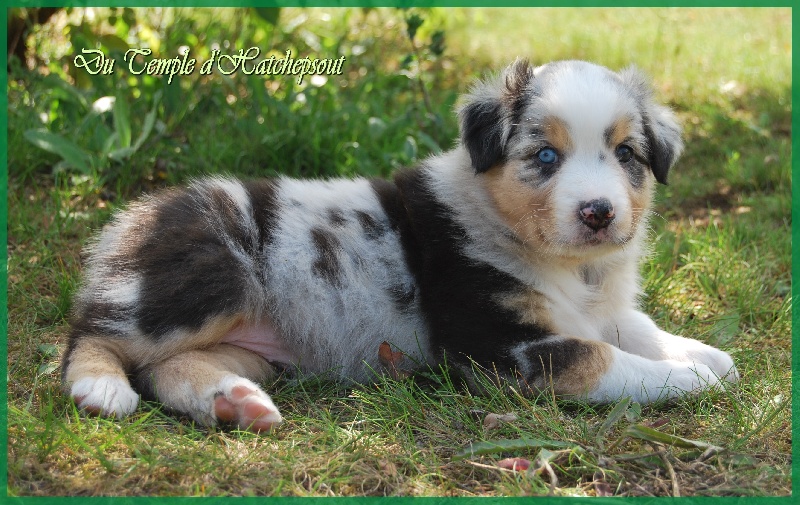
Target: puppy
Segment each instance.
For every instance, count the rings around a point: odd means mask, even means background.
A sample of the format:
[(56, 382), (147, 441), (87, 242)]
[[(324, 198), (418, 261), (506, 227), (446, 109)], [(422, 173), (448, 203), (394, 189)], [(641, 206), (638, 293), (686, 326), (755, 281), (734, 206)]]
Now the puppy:
[(634, 68), (617, 73), (588, 62), (565, 61), (534, 68), (518, 60), (495, 78), (476, 84), (459, 108), (460, 142), (453, 150), (426, 160), (415, 169), (397, 172), (392, 180), (239, 180), (214, 176), (143, 198), (116, 215), (88, 248), (84, 284), (76, 298), (71, 334), (63, 365), (63, 385), (82, 410), (120, 418), (136, 410), (140, 393), (207, 426), (226, 421), (260, 432), (281, 423), (279, 410), (259, 385), (282, 369), (314, 374), (331, 373), (347, 381), (368, 381), (375, 370), (394, 374), (443, 360), (459, 368), (487, 367), (528, 391), (552, 387), (556, 394), (597, 402), (610, 402), (627, 395), (640, 403), (666, 399), (739, 378), (730, 355), (702, 343), (661, 331), (637, 306), (640, 289), (638, 276), (655, 182), (666, 183), (668, 173), (682, 149), (680, 129), (670, 110), (655, 103), (643, 77)]

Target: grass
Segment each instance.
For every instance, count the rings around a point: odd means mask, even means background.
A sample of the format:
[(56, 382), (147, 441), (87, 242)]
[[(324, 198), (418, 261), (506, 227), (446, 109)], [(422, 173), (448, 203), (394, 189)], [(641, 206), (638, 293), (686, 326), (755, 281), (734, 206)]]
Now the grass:
[[(108, 22), (109, 12), (76, 10), (34, 30), (28, 42), (38, 57), (33, 71), (16, 68), (9, 77), (8, 298), (8, 494), (15, 496), (68, 495), (300, 495), (628, 495), (789, 495), (791, 491), (791, 98), (791, 18), (789, 9), (480, 9), (416, 11), (424, 19), (411, 50), (401, 10), (283, 9), (278, 29), (251, 14), (176, 9), (131, 11), (136, 20)], [(550, 398), (528, 398), (487, 385), (481, 395), (470, 394), (447, 368), (396, 381), (384, 378), (350, 389), (322, 379), (282, 380), (266, 385), (287, 420), (277, 432), (262, 437), (230, 429), (202, 429), (148, 404), (123, 421), (81, 417), (58, 387), (58, 358), (65, 345), (71, 296), (80, 278), (80, 247), (114, 210), (143, 191), (180, 182), (196, 174), (225, 171), (247, 176), (388, 175), (393, 170), (451, 145), (457, 130), (450, 108), (470, 79), (521, 54), (542, 61), (559, 58), (589, 58), (616, 68), (634, 62), (654, 77), (657, 95), (671, 104), (685, 124), (687, 150), (658, 199), (651, 254), (643, 266), (644, 308), (664, 329), (703, 340), (731, 352), (743, 377), (740, 385), (667, 404), (590, 406)], [(131, 45), (149, 44), (168, 57), (184, 44), (201, 58), (215, 42), (229, 41), (231, 47), (291, 48), (298, 54), (346, 54), (346, 73), (318, 86), (236, 75), (231, 78), (188, 76), (166, 87), (158, 78), (88, 77), (69, 70), (69, 41), (76, 48), (98, 34), (122, 36)], [(60, 136), (83, 153), (83, 170), (35, 144), (24, 133), (38, 128)], [(118, 134), (130, 130), (130, 147), (145, 132), (143, 144), (115, 161), (110, 154), (126, 147)], [(531, 461), (530, 471), (514, 472), (497, 464), (510, 456)], [(125, 104), (103, 113), (92, 113), (91, 104), (107, 95)], [(488, 430), (483, 423), (489, 413), (513, 413), (517, 418)], [(459, 450), (493, 440), (496, 450), (461, 458)], [(446, 53), (437, 55), (429, 43), (439, 28), (446, 33)], [(425, 106), (419, 83), (424, 83), (432, 106)], [(529, 27), (553, 27), (546, 37)], [(146, 118), (155, 111), (149, 131)]]

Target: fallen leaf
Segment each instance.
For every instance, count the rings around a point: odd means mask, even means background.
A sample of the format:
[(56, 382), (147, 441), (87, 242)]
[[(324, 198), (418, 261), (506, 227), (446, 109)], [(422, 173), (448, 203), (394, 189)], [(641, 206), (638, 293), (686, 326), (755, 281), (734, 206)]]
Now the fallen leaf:
[(655, 429), (668, 423), (670, 421), (666, 418), (661, 418), (659, 419), (654, 421), (650, 423), (646, 424), (647, 427)]
[(528, 469), (531, 465), (531, 461), (524, 458), (513, 457), (501, 460), (496, 463), (498, 467), (514, 471), (524, 471)]
[(37, 350), (42, 357), (49, 358), (54, 357), (58, 355), (59, 351), (57, 346), (53, 344), (41, 344), (37, 346)]
[(378, 463), (381, 471), (384, 475), (389, 476), (396, 476), (398, 472), (395, 464), (390, 461), (384, 459), (380, 459)]
[(512, 422), (517, 420), (518, 418), (515, 414), (511, 413), (502, 414), (488, 413), (484, 419), (483, 424), (484, 428), (488, 430), (497, 428), (504, 422)]
[(399, 366), (405, 355), (400, 351), (392, 351), (389, 343), (385, 341), (380, 344), (378, 352), (379, 362), (386, 368), (389, 375), (395, 380), (407, 377), (411, 374), (408, 371), (400, 369)]
[(599, 472), (595, 472), (593, 480), (593, 486), (595, 490), (596, 496), (605, 497), (614, 496), (613, 490), (609, 484), (605, 481), (603, 473), (598, 471)]

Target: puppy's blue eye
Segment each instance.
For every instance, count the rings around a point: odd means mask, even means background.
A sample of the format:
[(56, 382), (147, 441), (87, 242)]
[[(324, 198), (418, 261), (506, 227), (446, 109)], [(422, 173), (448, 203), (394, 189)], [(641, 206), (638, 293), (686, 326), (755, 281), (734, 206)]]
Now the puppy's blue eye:
[(616, 158), (622, 163), (629, 162), (633, 157), (634, 153), (632, 148), (624, 144), (621, 144), (616, 148), (615, 153)]
[(556, 150), (549, 147), (547, 147), (542, 149), (536, 154), (537, 158), (541, 163), (549, 165), (558, 162), (558, 154)]

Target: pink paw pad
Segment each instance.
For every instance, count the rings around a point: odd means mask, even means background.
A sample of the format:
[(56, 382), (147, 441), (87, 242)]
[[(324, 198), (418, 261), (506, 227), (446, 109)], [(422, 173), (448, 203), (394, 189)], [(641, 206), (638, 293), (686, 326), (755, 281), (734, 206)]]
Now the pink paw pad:
[(241, 428), (258, 433), (269, 431), (282, 422), (282, 417), (267, 395), (257, 388), (253, 388), (243, 385), (238, 385), (231, 388), (229, 394), (219, 394), (214, 401), (214, 412), (218, 420), (237, 424)]

